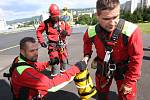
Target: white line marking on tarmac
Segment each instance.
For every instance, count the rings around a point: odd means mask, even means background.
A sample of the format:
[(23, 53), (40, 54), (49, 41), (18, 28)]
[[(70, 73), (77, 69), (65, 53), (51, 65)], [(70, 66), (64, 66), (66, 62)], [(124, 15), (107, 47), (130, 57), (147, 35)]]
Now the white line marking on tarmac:
[[(1, 49), (0, 52), (4, 52), (3, 51), (11, 49), (19, 46), (20, 45), (16, 45), (16, 46), (9, 47), (4, 49)], [(46, 36), (43, 38), (46, 39)], [(36, 39), (36, 41), (37, 41), (37, 40)]]
[(16, 46), (9, 47), (4, 49), (1, 49), (0, 52), (4, 52), (3, 51), (11, 49), (19, 46), (20, 45), (16, 45)]

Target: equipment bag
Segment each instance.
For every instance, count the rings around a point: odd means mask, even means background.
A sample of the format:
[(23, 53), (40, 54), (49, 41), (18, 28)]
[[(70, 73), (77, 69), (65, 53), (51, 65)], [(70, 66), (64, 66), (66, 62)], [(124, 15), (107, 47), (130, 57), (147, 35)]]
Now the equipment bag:
[(88, 69), (84, 70), (84, 71), (77, 74), (74, 79), (76, 85), (78, 90), (78, 94), (80, 95), (81, 99), (82, 100), (86, 100), (90, 98), (96, 94), (97, 92), (95, 86), (93, 85), (92, 78), (90, 76)]

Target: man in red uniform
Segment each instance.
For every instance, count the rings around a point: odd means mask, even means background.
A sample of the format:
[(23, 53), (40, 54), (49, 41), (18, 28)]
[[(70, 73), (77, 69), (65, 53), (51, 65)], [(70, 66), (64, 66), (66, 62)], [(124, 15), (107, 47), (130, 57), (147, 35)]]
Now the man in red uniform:
[(14, 61), (13, 62), (12, 66), (10, 69), (11, 80), (10, 81), (12, 87), (12, 91), (14, 96), (14, 100), (37, 100), (37, 98), (44, 98), (48, 91), (52, 92), (56, 91), (61, 88), (68, 84), (69, 82), (73, 80), (74, 76), (81, 71), (85, 70), (86, 69), (86, 65), (84, 61), (77, 62), (75, 65), (70, 66), (70, 68), (66, 70), (63, 74), (55, 76), (55, 77), (51, 79), (49, 78), (45, 75), (40, 72), (41, 71), (47, 68), (50, 64), (54, 64), (58, 62), (49, 61), (47, 62), (37, 62), (38, 56), (38, 44), (33, 37), (24, 37), (20, 42), (20, 56), (16, 57)]
[(118, 90), (118, 94), (119, 100), (135, 100), (136, 98), (136, 88), (137, 80), (139, 79), (141, 71), (141, 67), (143, 54), (143, 50), (141, 32), (138, 26), (134, 24), (119, 18), (120, 12), (120, 5), (119, 0), (97, 0), (96, 6), (98, 23), (95, 27), (92, 27), (95, 29), (90, 28), (85, 32), (83, 40), (84, 42), (84, 58), (83, 60), (87, 63), (90, 58), (92, 54), (92, 44), (96, 45), (95, 46), (96, 51), (97, 55), (97, 70), (95, 76), (96, 74), (96, 85), (98, 92), (98, 100), (108, 100), (109, 96), (108, 97), (110, 87), (112, 82), (113, 77), (114, 78), (116, 82)]
[[(48, 52), (50, 60), (54, 60), (55, 57), (59, 58), (61, 69), (61, 71), (65, 71), (67, 68), (68, 59), (66, 58), (68, 57), (66, 45), (66, 40), (65, 42), (66, 36), (70, 36), (71, 32), (71, 29), (69, 25), (63, 21), (60, 21), (59, 18), (60, 13), (59, 11), (59, 7), (55, 4), (51, 4), (49, 8), (49, 14), (50, 14), (49, 18), (40, 24), (36, 31), (36, 33), (38, 40), (42, 47), (46, 48), (47, 46), (45, 42), (44, 41), (42, 34), (45, 30), (47, 35), (48, 41)], [(60, 68), (56, 63), (54, 66), (53, 64), (52, 71), (52, 75), (54, 76), (58, 74), (60, 70)]]

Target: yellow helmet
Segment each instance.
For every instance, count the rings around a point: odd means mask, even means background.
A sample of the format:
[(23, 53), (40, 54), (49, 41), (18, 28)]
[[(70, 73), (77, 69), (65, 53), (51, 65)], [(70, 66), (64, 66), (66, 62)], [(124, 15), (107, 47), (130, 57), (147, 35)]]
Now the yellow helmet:
[(63, 11), (65, 11), (69, 9), (65, 6), (63, 9)]

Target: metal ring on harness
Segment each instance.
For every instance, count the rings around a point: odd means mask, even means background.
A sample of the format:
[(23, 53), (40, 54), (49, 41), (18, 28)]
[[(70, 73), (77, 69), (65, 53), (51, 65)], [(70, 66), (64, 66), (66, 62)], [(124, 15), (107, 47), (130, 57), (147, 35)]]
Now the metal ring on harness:
[(109, 68), (110, 71), (115, 71), (116, 69), (116, 64), (109, 64), (108, 68)]
[(109, 62), (108, 68), (108, 72), (106, 74), (106, 78), (110, 79), (113, 75), (113, 74), (116, 69), (116, 64), (110, 64)]

